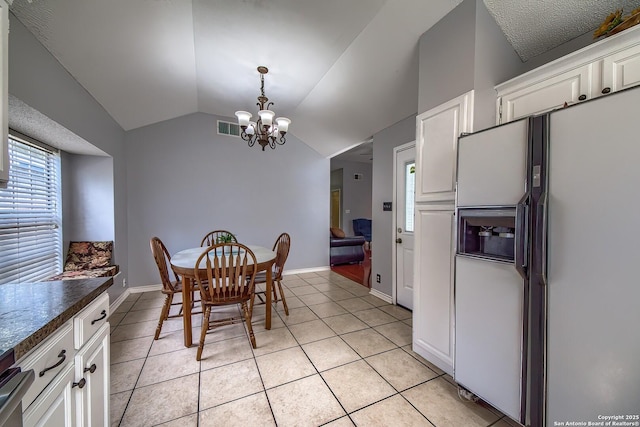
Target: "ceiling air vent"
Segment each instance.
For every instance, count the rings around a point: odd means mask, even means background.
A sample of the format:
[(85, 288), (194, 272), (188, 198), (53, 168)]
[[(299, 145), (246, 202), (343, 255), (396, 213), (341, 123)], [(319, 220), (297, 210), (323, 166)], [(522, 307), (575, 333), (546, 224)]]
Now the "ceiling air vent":
[(237, 123), (229, 122), (219, 120), (217, 121), (218, 129), (218, 134), (239, 137), (240, 135), (240, 128)]

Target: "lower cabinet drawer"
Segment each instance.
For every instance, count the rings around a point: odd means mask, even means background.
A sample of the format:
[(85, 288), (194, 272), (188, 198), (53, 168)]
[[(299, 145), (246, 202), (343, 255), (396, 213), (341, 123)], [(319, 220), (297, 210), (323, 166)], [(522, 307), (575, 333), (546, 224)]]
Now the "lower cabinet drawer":
[(23, 371), (33, 369), (35, 374), (35, 380), (23, 398), (22, 403), (23, 410), (26, 410), (37, 397), (57, 375), (60, 372), (68, 365), (73, 363), (75, 352), (73, 345), (73, 330), (71, 320), (61, 327), (51, 336), (37, 346), (35, 350), (18, 363)]
[(23, 423), (24, 427), (46, 426), (57, 427), (70, 427), (74, 426), (75, 412), (75, 403), (73, 397), (73, 389), (74, 369), (74, 365), (67, 365), (44, 390), (32, 404), (23, 413)]
[(77, 314), (74, 320), (74, 328), (75, 334), (74, 341), (75, 349), (78, 350), (106, 323), (109, 315), (109, 295), (105, 292)]

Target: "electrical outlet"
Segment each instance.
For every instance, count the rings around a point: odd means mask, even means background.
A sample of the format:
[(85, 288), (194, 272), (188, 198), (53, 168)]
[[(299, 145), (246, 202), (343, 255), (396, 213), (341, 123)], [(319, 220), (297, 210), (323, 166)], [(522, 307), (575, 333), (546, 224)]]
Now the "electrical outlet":
[(376, 281), (377, 283), (381, 283), (381, 278), (380, 274), (376, 274)]
[(126, 281), (126, 279), (123, 279), (122, 284), (123, 288), (127, 286)]

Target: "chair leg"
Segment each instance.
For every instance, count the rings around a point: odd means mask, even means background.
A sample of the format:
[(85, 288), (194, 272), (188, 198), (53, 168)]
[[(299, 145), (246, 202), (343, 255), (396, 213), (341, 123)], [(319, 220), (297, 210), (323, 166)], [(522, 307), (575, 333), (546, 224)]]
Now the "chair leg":
[[(285, 313), (288, 317), (289, 313), (288, 308), (286, 301), (286, 300), (280, 280), (277, 280), (276, 282), (279, 289), (280, 297), (282, 301)], [(274, 287), (274, 292), (275, 290), (275, 285)]]
[(154, 338), (154, 340), (158, 340), (160, 335), (163, 323), (168, 317), (173, 298), (173, 294), (168, 294), (165, 299), (164, 305), (163, 305)]
[(249, 311), (250, 319), (252, 316), (254, 305), (255, 297), (255, 293), (251, 294), (250, 302)]
[(275, 283), (272, 283), (273, 303), (277, 303), (278, 299), (277, 291), (276, 290)]
[(208, 330), (211, 310), (211, 306), (206, 306), (203, 315), (203, 321), (201, 328), (201, 332), (199, 344), (197, 352), (196, 360), (200, 362), (203, 349), (207, 331)]
[(256, 349), (257, 346), (254, 334), (251, 323), (251, 314), (247, 306), (247, 302), (243, 300), (242, 305), (243, 314), (245, 318), (245, 322), (247, 326), (248, 331), (250, 340), (253, 348)]

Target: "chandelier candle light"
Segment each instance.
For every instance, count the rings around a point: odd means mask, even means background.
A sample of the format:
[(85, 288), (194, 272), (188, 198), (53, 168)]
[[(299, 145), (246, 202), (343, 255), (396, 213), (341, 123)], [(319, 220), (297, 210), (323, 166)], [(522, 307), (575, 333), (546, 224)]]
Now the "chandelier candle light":
[(258, 118), (257, 122), (250, 121), (252, 114), (245, 111), (239, 111), (235, 112), (239, 125), (242, 129), (241, 138), (248, 142), (249, 147), (253, 147), (256, 142), (261, 146), (264, 152), (267, 145), (274, 149), (277, 145), (282, 145), (286, 143), (285, 135), (291, 122), (288, 118), (282, 117), (276, 118), (273, 124), (275, 113), (268, 108), (274, 104), (265, 96), (264, 87), (264, 75), (268, 73), (268, 67), (260, 66), (256, 69), (260, 73), (261, 87), (261, 94), (257, 99), (259, 103), (255, 104), (259, 107)]

